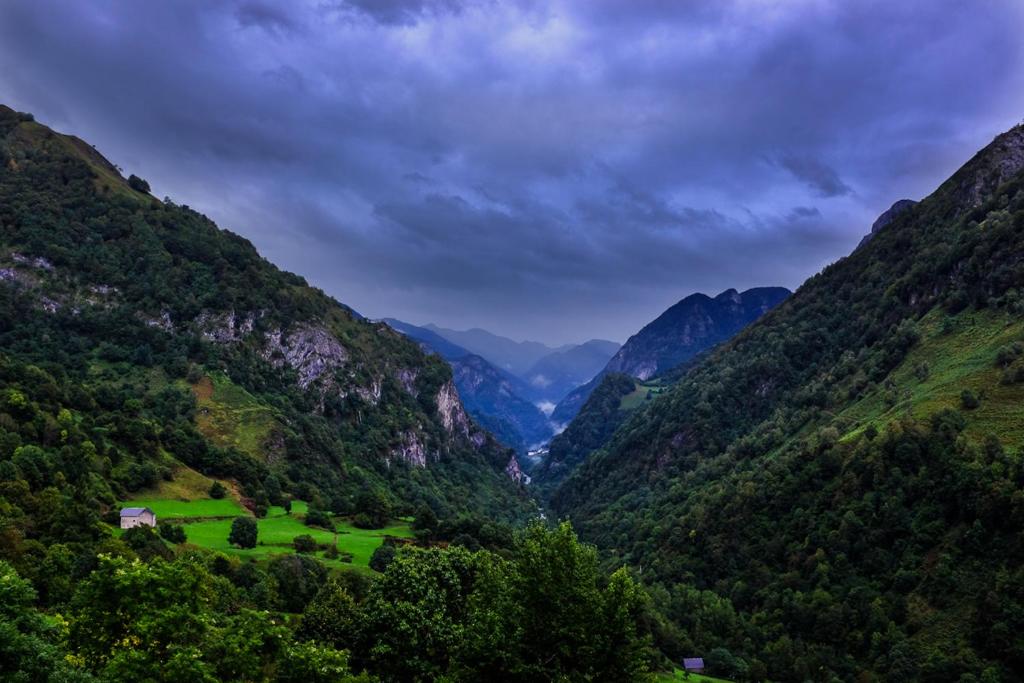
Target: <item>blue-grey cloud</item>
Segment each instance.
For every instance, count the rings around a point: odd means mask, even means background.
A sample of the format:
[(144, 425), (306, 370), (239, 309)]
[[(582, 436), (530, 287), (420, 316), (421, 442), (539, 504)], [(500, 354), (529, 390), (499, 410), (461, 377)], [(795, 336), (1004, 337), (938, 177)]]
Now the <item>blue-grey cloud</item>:
[(984, 12), (954, 0), (879, 1), (799, 0), (785, 3), (721, 0), (670, 3), (657, 0), (515, 0), (187, 0), (159, 3), (10, 0), (0, 6), (0, 100), (94, 143), (115, 162), (148, 179), (156, 192), (197, 208), (254, 242), (269, 259), (298, 272), (366, 315), (396, 317), (562, 342), (591, 336), (622, 339), (691, 291), (774, 284), (792, 286), (853, 248), (878, 213), (898, 198), (923, 196), (994, 135), (1024, 115), (1024, 47), (1018, 37), (1024, 11), (1016, 0), (990, 0)]

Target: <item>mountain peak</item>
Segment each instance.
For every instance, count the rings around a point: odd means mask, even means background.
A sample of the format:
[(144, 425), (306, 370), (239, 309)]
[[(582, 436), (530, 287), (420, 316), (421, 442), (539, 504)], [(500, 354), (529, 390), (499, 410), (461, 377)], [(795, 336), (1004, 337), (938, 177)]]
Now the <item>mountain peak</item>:
[(742, 297), (740, 293), (734, 288), (729, 288), (717, 295), (714, 300), (719, 302), (726, 301), (730, 301), (737, 304), (741, 303)]
[(863, 237), (857, 248), (859, 248), (869, 241), (875, 234), (888, 225), (898, 216), (919, 203), (914, 200), (908, 199), (900, 199), (895, 202), (874, 221), (871, 227), (870, 232)]
[(1019, 124), (995, 137), (992, 142), (980, 151), (942, 186), (939, 190), (951, 190), (956, 200), (955, 213), (962, 213), (978, 207), (1001, 185), (1013, 177), (1024, 168), (1024, 124)]

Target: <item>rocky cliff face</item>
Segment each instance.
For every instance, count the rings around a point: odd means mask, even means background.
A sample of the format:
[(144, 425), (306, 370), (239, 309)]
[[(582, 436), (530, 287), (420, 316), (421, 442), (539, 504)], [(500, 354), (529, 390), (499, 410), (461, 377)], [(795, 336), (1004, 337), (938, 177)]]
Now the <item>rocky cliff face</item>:
[(1019, 125), (996, 137), (991, 144), (981, 151), (956, 174), (940, 188), (940, 192), (951, 188), (956, 196), (958, 210), (964, 211), (978, 207), (1001, 185), (1013, 177), (1024, 168), (1024, 125)]

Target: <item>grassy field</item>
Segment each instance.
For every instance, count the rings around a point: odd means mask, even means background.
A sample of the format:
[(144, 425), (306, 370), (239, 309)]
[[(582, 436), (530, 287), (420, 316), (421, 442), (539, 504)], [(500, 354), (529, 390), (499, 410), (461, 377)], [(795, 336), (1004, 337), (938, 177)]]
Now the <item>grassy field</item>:
[(236, 501), (229, 498), (215, 500), (210, 498), (188, 501), (159, 497), (146, 497), (122, 502), (121, 507), (148, 507), (154, 511), (159, 522), (167, 520), (182, 524), (186, 532), (188, 543), (234, 556), (258, 559), (281, 554), (291, 554), (294, 537), (306, 534), (311, 536), (320, 544), (337, 545), (339, 552), (352, 554), (352, 563), (324, 558), (324, 551), (318, 551), (313, 555), (330, 566), (366, 568), (373, 553), (384, 541), (385, 537), (412, 538), (409, 520), (397, 520), (385, 528), (370, 530), (358, 529), (342, 518), (335, 519), (336, 534), (321, 528), (305, 526), (303, 519), (309, 506), (303, 501), (293, 501), (291, 513), (287, 514), (282, 506), (271, 506), (265, 518), (257, 520), (257, 547), (250, 549), (241, 549), (230, 545), (227, 540), (234, 518), (250, 514)]
[(643, 405), (648, 399), (649, 394), (652, 399), (656, 397), (664, 390), (664, 386), (656, 383), (643, 382), (637, 381), (634, 391), (622, 398), (620, 402), (620, 409), (625, 410), (633, 410)]
[[(366, 567), (375, 549), (383, 543), (386, 536), (411, 538), (412, 533), (408, 523), (397, 523), (383, 529), (371, 530), (359, 529), (346, 522), (336, 521), (337, 533), (314, 527), (308, 527), (295, 515), (286, 515), (282, 513), (257, 520), (258, 533), (257, 547), (250, 549), (242, 549), (231, 546), (227, 540), (230, 530), (232, 519), (198, 521), (184, 525), (189, 543), (241, 557), (257, 558), (292, 552), (292, 542), (296, 536), (307, 534), (313, 537), (318, 543), (331, 545), (336, 543), (340, 552), (352, 554), (351, 566)], [(324, 558), (322, 550), (314, 554), (327, 564), (334, 566), (345, 566), (350, 564)]]
[(247, 513), (245, 509), (235, 500), (227, 498), (217, 500), (211, 499), (188, 501), (169, 499), (147, 498), (141, 498), (123, 502), (121, 507), (148, 507), (156, 514), (158, 521), (174, 519), (203, 518), (233, 518)]
[(686, 674), (680, 669), (675, 669), (672, 673), (664, 672), (656, 675), (656, 680), (659, 683), (681, 682), (694, 683), (732, 683), (728, 680), (695, 673)]

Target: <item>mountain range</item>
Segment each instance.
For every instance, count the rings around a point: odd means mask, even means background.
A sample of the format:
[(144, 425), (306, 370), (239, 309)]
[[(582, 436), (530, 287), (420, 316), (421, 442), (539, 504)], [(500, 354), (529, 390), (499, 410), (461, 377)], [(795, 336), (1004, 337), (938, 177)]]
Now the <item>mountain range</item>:
[(552, 427), (546, 415), (533, 403), (524, 397), (530, 395), (530, 389), (523, 380), (497, 367), (482, 357), (453, 343), (431, 329), (416, 326), (393, 319), (385, 319), (386, 323), (403, 334), (417, 341), (426, 351), (438, 354), (451, 366), (456, 387), (471, 416), (498, 438), (500, 442), (523, 454), (531, 447), (547, 440), (552, 434)]

